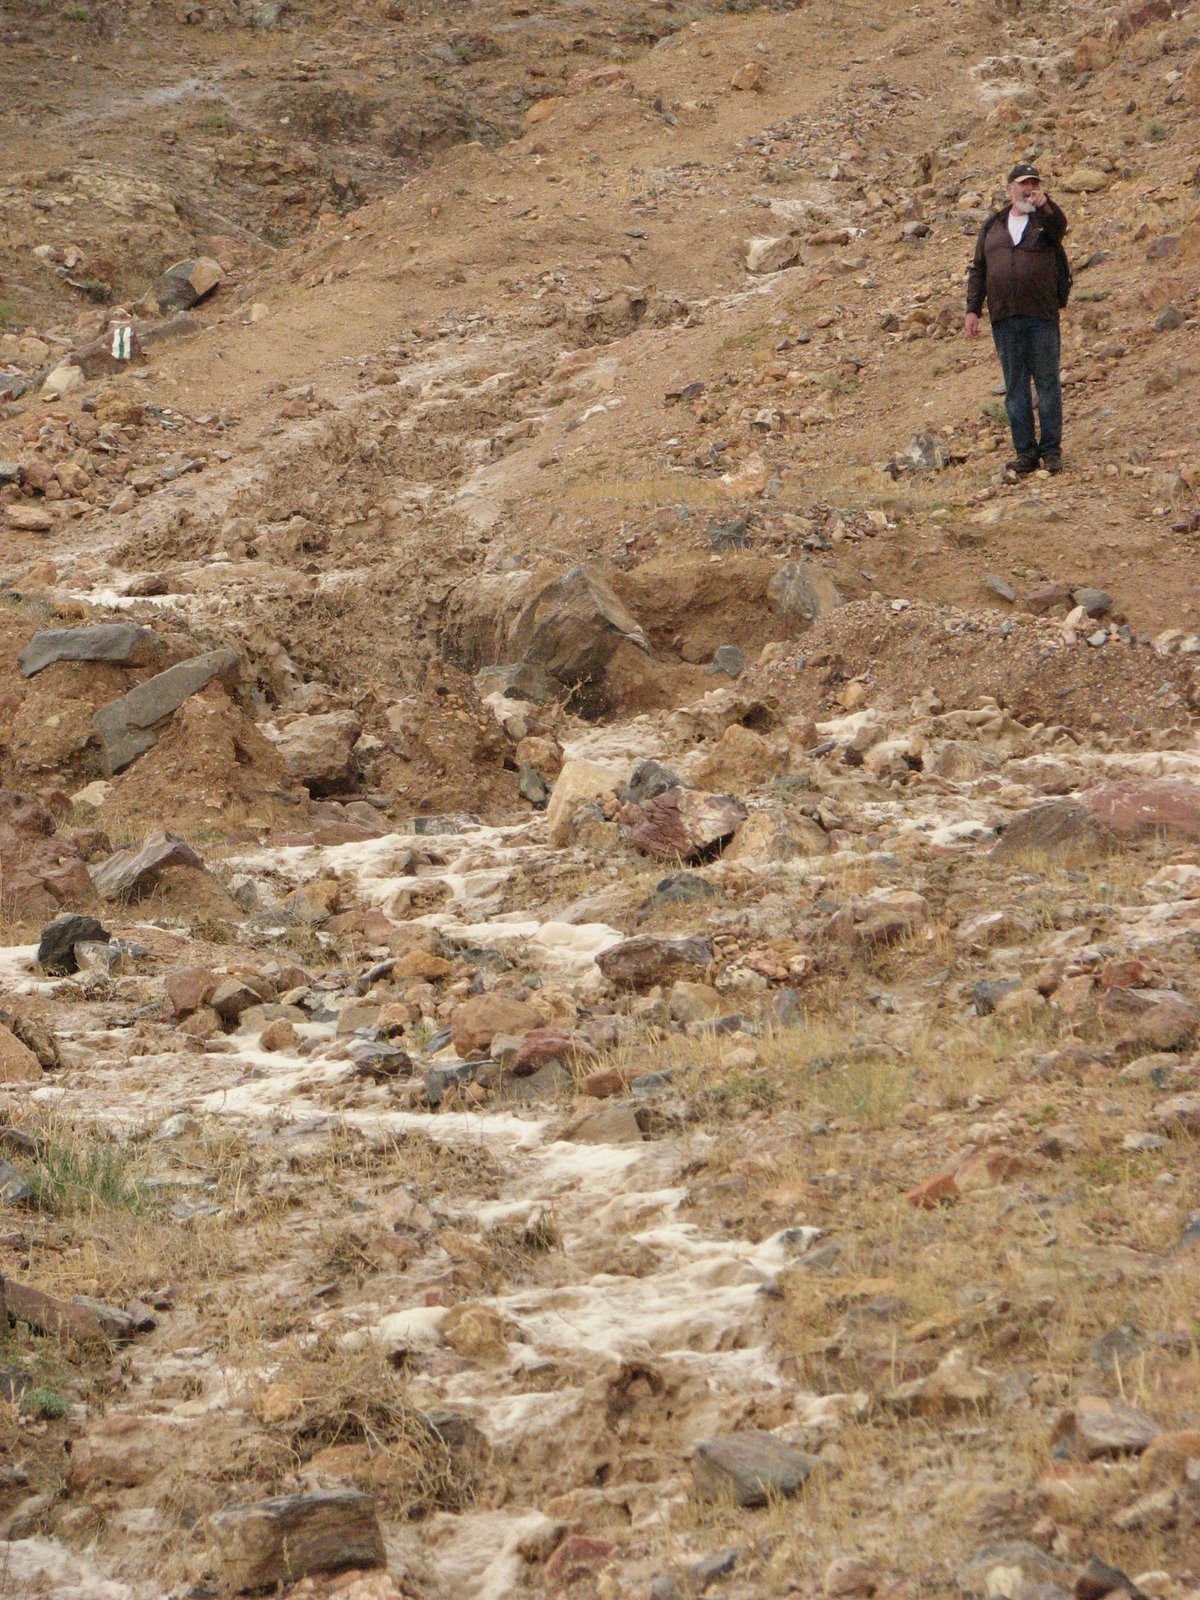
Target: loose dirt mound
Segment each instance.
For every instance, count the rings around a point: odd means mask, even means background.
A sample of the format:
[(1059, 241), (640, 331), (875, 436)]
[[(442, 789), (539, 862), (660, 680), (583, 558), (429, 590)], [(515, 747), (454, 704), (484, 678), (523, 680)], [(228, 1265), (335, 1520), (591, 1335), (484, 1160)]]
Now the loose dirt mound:
[(1085, 641), (1098, 625), (1084, 618), (1066, 642), (1063, 625), (1021, 615), (1004, 618), (917, 603), (898, 610), (883, 602), (855, 601), (816, 624), (783, 658), (756, 672), (753, 682), (788, 708), (816, 717), (840, 713), (840, 697), (851, 680), (861, 682), (870, 701), (898, 707), (930, 690), (947, 706), (965, 706), (989, 695), (1021, 721), (1067, 726), (1084, 738), (1101, 732), (1142, 743), (1190, 742), (1193, 669), (1185, 658), (1163, 658), (1148, 642), (1134, 643), (1110, 636), (1097, 648)]

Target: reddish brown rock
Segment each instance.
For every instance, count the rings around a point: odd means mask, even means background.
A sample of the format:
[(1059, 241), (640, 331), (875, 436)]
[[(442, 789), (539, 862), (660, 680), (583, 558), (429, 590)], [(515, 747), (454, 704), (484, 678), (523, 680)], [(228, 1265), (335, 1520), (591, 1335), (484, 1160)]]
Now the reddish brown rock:
[(1200, 841), (1200, 786), (1182, 778), (1132, 779), (1106, 785), (1089, 792), (1083, 797), (1090, 815), (1122, 839), (1139, 839), (1159, 836), (1191, 842)]
[(615, 1547), (613, 1541), (575, 1534), (564, 1539), (546, 1563), (545, 1571), (547, 1582), (562, 1588), (572, 1587), (582, 1580), (592, 1578), (596, 1572), (608, 1566)]
[(698, 860), (718, 851), (746, 819), (748, 812), (742, 803), (730, 796), (676, 786), (656, 795), (639, 808), (626, 808), (621, 819), (631, 822), (630, 841), (638, 850), (659, 860), (689, 862)]
[(5, 1026), (0, 1026), (0, 1085), (21, 1082), (34, 1082), (42, 1077), (42, 1068), (37, 1056)]
[(1200, 1029), (1200, 1008), (1174, 991), (1112, 987), (1104, 995), (1103, 1010), (1117, 1020), (1124, 1030), (1116, 1044), (1123, 1049), (1178, 1050), (1192, 1043)]
[(3, 883), (5, 914), (15, 921), (39, 919), (68, 905), (72, 911), (87, 910), (96, 900), (87, 866), (73, 832), (57, 832), (54, 816), (40, 801), (16, 791), (0, 791), (0, 877)]
[(713, 959), (712, 943), (707, 937), (696, 935), (673, 938), (645, 934), (635, 936), (611, 947), (595, 958), (606, 978), (620, 988), (641, 990), (656, 985), (669, 985), (680, 979), (699, 979), (706, 973)]
[(932, 1210), (944, 1205), (956, 1204), (962, 1198), (953, 1173), (942, 1172), (925, 1180), (906, 1193), (905, 1198), (908, 1204), (918, 1209)]
[(592, 1098), (608, 1098), (623, 1094), (627, 1088), (623, 1075), (614, 1067), (599, 1069), (589, 1074), (583, 1081), (581, 1088), (583, 1094)]
[(218, 982), (217, 976), (211, 969), (195, 967), (178, 969), (165, 975), (164, 986), (176, 1017), (183, 1017), (199, 1009), (211, 995)]
[(532, 1072), (545, 1063), (554, 1060), (564, 1061), (593, 1059), (596, 1053), (593, 1047), (579, 1036), (565, 1030), (549, 1028), (535, 1028), (526, 1033), (520, 1043), (512, 1063), (513, 1071), (519, 1074)]

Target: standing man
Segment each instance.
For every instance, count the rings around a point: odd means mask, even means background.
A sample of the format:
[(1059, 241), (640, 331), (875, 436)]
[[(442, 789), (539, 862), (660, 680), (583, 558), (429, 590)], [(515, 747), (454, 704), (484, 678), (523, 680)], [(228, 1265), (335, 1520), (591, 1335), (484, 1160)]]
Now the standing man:
[[(1051, 473), (1061, 472), (1062, 407), (1060, 382), (1059, 283), (1060, 243), (1068, 229), (1065, 214), (1045, 193), (1038, 171), (1032, 164), (1019, 163), (1009, 172), (1006, 189), (1009, 203), (981, 225), (967, 279), (965, 336), (976, 337), (985, 297), (1005, 383), (1005, 402), (1016, 458), (1008, 466), (1020, 477), (1037, 471), (1040, 462)], [(1041, 439), (1036, 438), (1030, 382), (1036, 387)]]

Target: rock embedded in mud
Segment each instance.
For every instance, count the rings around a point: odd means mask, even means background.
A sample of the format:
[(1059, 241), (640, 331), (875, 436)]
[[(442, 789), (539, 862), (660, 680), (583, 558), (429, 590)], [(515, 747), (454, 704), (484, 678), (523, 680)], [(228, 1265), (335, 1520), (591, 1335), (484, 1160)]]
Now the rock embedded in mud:
[[(79, 371), (82, 380), (93, 380), (102, 376), (119, 374), (128, 370), (130, 366), (143, 363), (146, 359), (137, 330), (130, 326), (121, 354), (115, 354), (115, 328), (108, 329), (97, 338), (74, 350), (58, 370)], [(51, 374), (43, 388), (47, 388), (55, 374)]]
[(808, 561), (788, 561), (774, 575), (767, 585), (767, 598), (774, 611), (785, 620), (798, 622), (808, 626), (844, 604), (843, 598), (830, 576), (821, 568)]
[(0, 1025), (0, 1084), (38, 1081), (42, 1076), (42, 1066), (36, 1055), (6, 1027)]
[(29, 678), (58, 661), (104, 661), (124, 664), (148, 654), (147, 647), (154, 636), (151, 629), (135, 623), (123, 622), (78, 628), (43, 630), (35, 634), (18, 658), (18, 665), (23, 676)]
[(598, 679), (622, 642), (629, 642), (645, 652), (649, 648), (641, 626), (606, 581), (587, 567), (577, 564), (543, 587), (521, 610), (509, 636), (510, 653), (527, 665), (540, 668), (568, 689)]
[(151, 298), (161, 311), (187, 311), (219, 286), (225, 275), (219, 263), (210, 256), (183, 260), (172, 265), (158, 279), (151, 292)]
[(205, 869), (203, 859), (177, 835), (158, 829), (153, 832), (139, 850), (128, 848), (117, 851), (90, 873), (97, 893), (104, 899), (131, 901), (141, 899), (154, 890), (163, 871), (171, 866), (185, 866), (200, 870)]
[(747, 807), (729, 794), (717, 794), (680, 785), (655, 796), (631, 815), (628, 807), (620, 820), (630, 823), (630, 841), (636, 849), (659, 860), (695, 861), (717, 852), (722, 844), (732, 836), (748, 816)]
[(240, 657), (232, 650), (216, 650), (178, 663), (137, 686), (126, 694), (102, 707), (94, 714), (93, 725), (102, 742), (106, 772), (111, 777), (156, 744), (159, 729), (184, 702), (217, 678), (226, 678), (236, 673), (240, 665)]
[(271, 735), (282, 755), (290, 773), (316, 797), (351, 789), (357, 780), (357, 758), (355, 746), (362, 732), (361, 720), (353, 710), (345, 709), (293, 718), (280, 730)]
[(756, 275), (772, 274), (796, 265), (800, 257), (802, 246), (799, 236), (794, 233), (777, 236), (753, 236), (745, 242), (744, 263), (747, 271)]
[(601, 1110), (588, 1111), (570, 1123), (560, 1136), (563, 1140), (576, 1143), (595, 1144), (625, 1144), (643, 1141), (643, 1133), (633, 1107), (624, 1103), (605, 1105)]
[(690, 774), (697, 784), (708, 790), (740, 792), (763, 784), (783, 771), (788, 759), (787, 743), (767, 739), (762, 734), (735, 722), (726, 728), (713, 748), (706, 753)]
[(731, 1498), (738, 1505), (749, 1508), (766, 1505), (771, 1498), (792, 1496), (800, 1491), (818, 1464), (818, 1459), (801, 1451), (773, 1434), (762, 1430), (746, 1431), (707, 1440), (698, 1444), (692, 1458), (693, 1481), (702, 1499), (715, 1501)]
[(38, 965), (52, 975), (69, 975), (79, 969), (73, 949), (77, 943), (87, 941), (107, 941), (112, 937), (95, 917), (77, 914), (68, 914), (54, 920), (42, 930), (36, 957)]
[(246, 1592), (293, 1582), (312, 1573), (341, 1571), (351, 1567), (371, 1568), (386, 1565), (386, 1556), (373, 1498), (357, 1489), (341, 1488), (267, 1499), (256, 1504), (233, 1507), (209, 1517), (225, 1580), (235, 1591)]
[(669, 986), (679, 979), (700, 980), (706, 975), (713, 961), (713, 947), (710, 939), (700, 935), (669, 937), (641, 934), (622, 941), (597, 955), (596, 962), (607, 979), (619, 988), (644, 991), (656, 985)]

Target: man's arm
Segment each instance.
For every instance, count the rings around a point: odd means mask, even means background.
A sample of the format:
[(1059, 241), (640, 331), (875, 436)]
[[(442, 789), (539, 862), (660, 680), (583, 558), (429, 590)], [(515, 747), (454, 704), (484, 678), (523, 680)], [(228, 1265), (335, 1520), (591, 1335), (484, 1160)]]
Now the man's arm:
[(979, 318), (983, 308), (986, 292), (986, 259), (984, 241), (991, 219), (979, 228), (973, 258), (967, 273), (966, 290), (966, 315), (964, 323), (964, 331), (968, 337), (974, 337), (978, 330)]
[(1053, 243), (1061, 242), (1068, 230), (1068, 223), (1065, 214), (1060, 207), (1047, 196), (1043, 194), (1041, 202), (1038, 206), (1038, 213), (1044, 237)]

